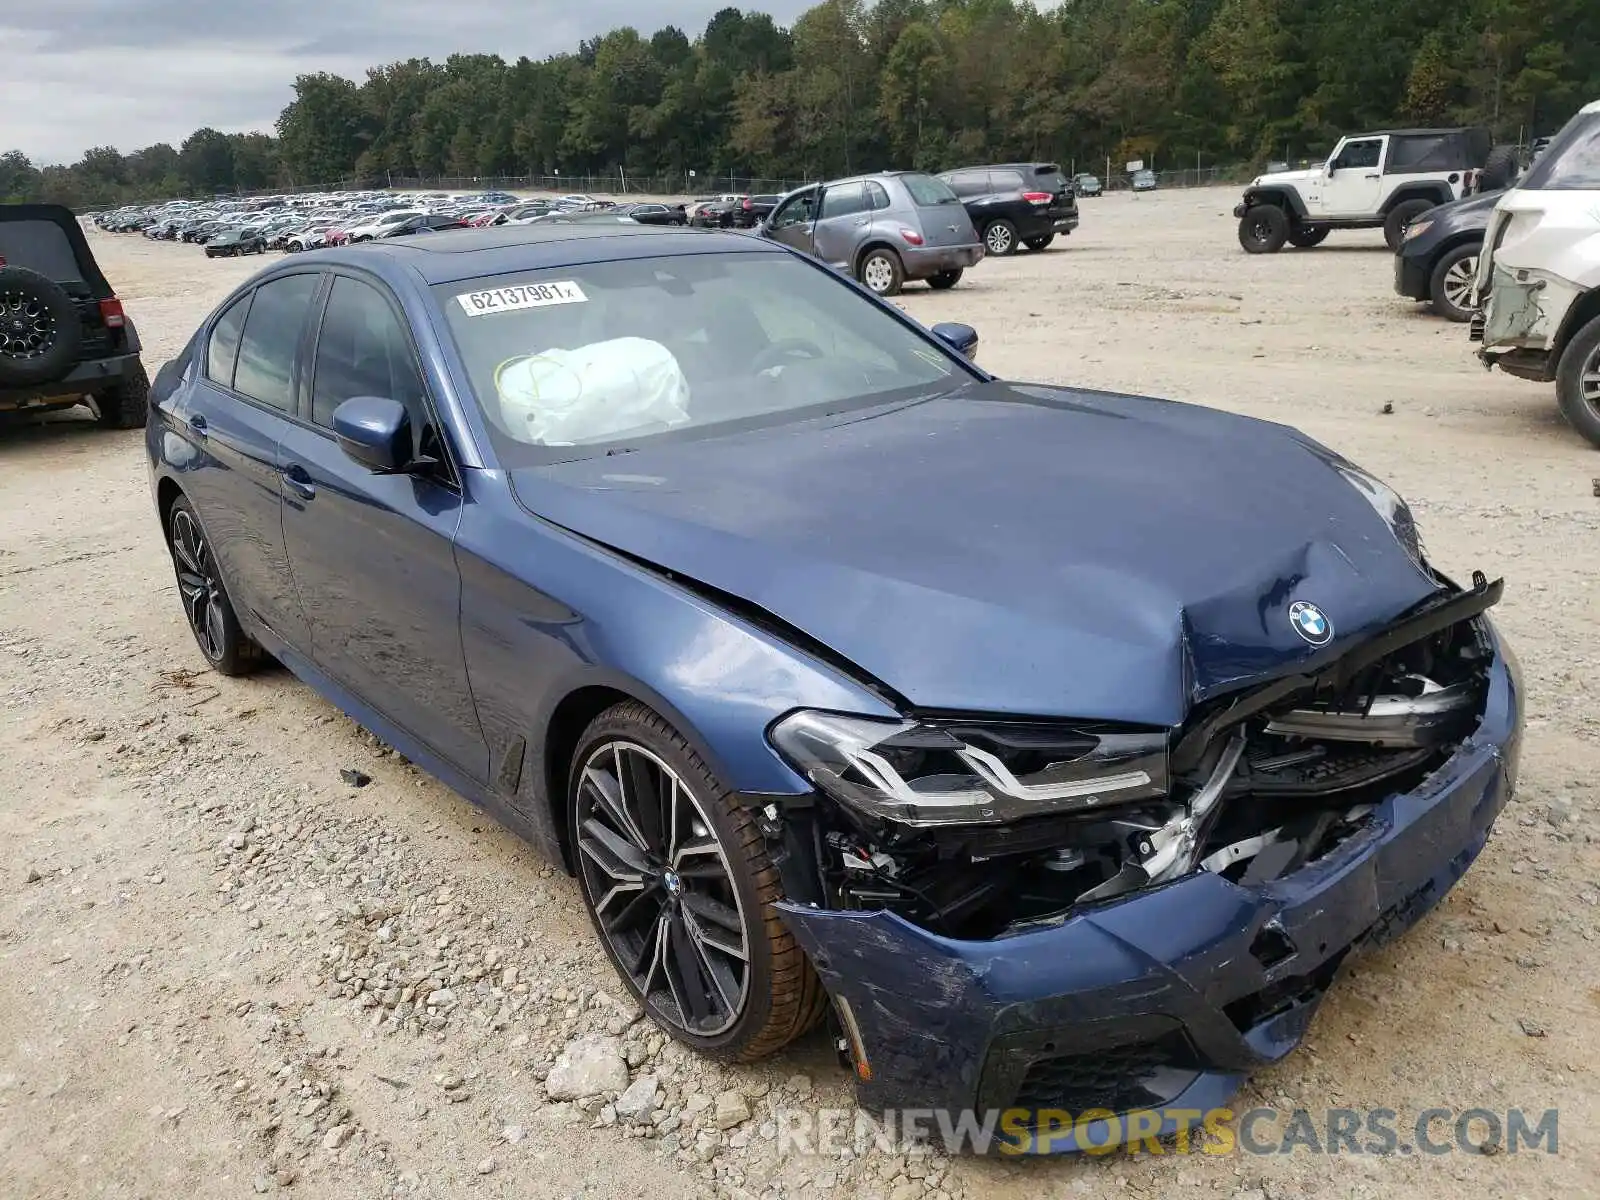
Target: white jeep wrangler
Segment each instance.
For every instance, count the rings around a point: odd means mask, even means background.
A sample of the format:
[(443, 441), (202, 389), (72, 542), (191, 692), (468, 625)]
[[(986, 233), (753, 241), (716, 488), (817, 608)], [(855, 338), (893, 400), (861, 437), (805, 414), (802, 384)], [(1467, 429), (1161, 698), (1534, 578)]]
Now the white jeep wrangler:
[(1274, 172), (1255, 178), (1234, 211), (1240, 244), (1249, 254), (1276, 253), (1286, 242), (1303, 249), (1319, 245), (1332, 229), (1383, 228), (1390, 249), (1398, 251), (1406, 226), (1428, 208), (1477, 192), (1505, 187), (1514, 178), (1517, 167), (1515, 147), (1491, 148), (1488, 130), (1477, 128), (1431, 130), (1392, 130), (1342, 138), (1325, 164), (1314, 169)]
[(1588, 104), (1564, 127), (1519, 183), (1500, 198), (1487, 228), (1474, 285), (1480, 312), (1472, 320), (1471, 337), (1482, 344), (1478, 354), (1488, 368), (1497, 366), (1512, 375), (1541, 382), (1555, 382), (1560, 409), (1570, 424), (1593, 444), (1600, 447), (1600, 103)]

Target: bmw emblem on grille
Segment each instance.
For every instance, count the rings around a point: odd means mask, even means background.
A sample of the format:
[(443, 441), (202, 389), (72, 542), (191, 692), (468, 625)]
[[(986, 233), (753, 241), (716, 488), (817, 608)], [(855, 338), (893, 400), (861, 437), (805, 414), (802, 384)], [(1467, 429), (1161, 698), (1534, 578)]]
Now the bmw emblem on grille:
[(1296, 601), (1289, 608), (1290, 621), (1297, 633), (1307, 642), (1313, 646), (1319, 647), (1327, 645), (1333, 636), (1333, 625), (1319, 607), (1308, 602)]

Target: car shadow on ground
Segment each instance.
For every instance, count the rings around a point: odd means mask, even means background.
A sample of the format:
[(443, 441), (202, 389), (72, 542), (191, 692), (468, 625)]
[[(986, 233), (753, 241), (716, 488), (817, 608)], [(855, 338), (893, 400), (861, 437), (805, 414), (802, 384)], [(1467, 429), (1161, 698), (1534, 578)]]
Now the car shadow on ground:
[(117, 438), (131, 440), (141, 436), (142, 431), (113, 431), (101, 428), (85, 406), (74, 409), (44, 414), (0, 413), (0, 456), (13, 451), (22, 452), (41, 447), (66, 446), (85, 439)]

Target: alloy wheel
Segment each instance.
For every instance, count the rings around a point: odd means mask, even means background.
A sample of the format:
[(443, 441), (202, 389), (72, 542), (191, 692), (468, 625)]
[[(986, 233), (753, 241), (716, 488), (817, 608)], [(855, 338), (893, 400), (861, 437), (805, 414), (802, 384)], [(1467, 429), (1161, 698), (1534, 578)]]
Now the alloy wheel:
[(732, 1027), (743, 1013), (749, 994), (750, 954), (743, 909), (726, 856), (700, 801), (670, 766), (637, 743), (614, 740), (598, 746), (581, 767), (576, 800), (576, 832), (583, 883), (598, 926), (619, 965), (657, 1019), (698, 1037), (714, 1037)]
[(870, 290), (876, 293), (886, 292), (892, 285), (894, 275), (891, 263), (880, 257), (874, 257), (867, 262), (863, 270), (863, 281)]
[(1476, 255), (1459, 259), (1446, 270), (1442, 284), (1445, 299), (1457, 308), (1465, 310), (1471, 310), (1470, 293), (1477, 270), (1478, 260)]
[(216, 566), (204, 536), (192, 514), (181, 508), (171, 518), (170, 543), (176, 566), (179, 588), (186, 615), (202, 651), (211, 662), (221, 661), (227, 647), (222, 605), (224, 601)]
[(1010, 230), (1005, 225), (993, 225), (986, 233), (985, 238), (987, 251), (991, 254), (998, 256), (1003, 256), (1009, 252), (1012, 247), (1013, 236)]
[(1597, 344), (1579, 370), (1579, 397), (1595, 414), (1600, 415), (1600, 344)]
[(47, 353), (55, 344), (57, 333), (54, 316), (38, 298), (22, 290), (8, 290), (0, 293), (0, 354), (16, 360), (35, 359)]

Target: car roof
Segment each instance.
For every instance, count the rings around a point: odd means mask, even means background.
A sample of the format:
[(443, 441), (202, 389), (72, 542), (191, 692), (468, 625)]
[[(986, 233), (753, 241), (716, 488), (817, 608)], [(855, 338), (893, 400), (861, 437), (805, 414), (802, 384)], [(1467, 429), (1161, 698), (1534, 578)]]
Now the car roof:
[(1415, 128), (1374, 130), (1367, 133), (1346, 135), (1347, 139), (1363, 137), (1388, 136), (1393, 137), (1432, 137), (1467, 134), (1473, 132), (1475, 127), (1453, 127), (1451, 128)]
[(596, 262), (702, 253), (788, 253), (780, 247), (747, 235), (706, 230), (617, 223), (485, 227), (447, 231), (419, 240), (388, 239), (356, 246), (320, 250), (292, 259), (296, 263), (328, 262), (372, 269), (404, 267), (416, 273), (427, 284), (446, 283), (515, 272)]

